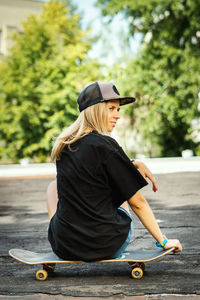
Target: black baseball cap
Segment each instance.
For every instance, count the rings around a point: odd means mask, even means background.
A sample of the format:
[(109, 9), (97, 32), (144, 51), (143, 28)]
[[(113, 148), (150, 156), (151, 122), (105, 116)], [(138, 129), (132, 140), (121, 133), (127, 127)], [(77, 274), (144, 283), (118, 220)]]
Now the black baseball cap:
[(120, 100), (120, 105), (123, 105), (131, 103), (136, 101), (136, 99), (132, 97), (121, 97), (116, 87), (112, 82), (104, 83), (99, 82), (95, 82), (86, 87), (80, 94), (77, 100), (77, 102), (79, 106), (79, 110), (80, 112), (87, 108), (88, 107), (98, 103), (101, 102), (116, 100)]

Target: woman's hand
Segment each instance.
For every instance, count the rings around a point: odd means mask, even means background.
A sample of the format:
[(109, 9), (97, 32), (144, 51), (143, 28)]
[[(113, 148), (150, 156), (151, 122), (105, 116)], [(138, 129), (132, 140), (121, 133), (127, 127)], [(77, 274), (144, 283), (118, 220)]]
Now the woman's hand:
[(146, 165), (144, 163), (136, 161), (133, 161), (133, 163), (138, 170), (144, 178), (149, 178), (152, 183), (153, 187), (152, 188), (155, 193), (158, 190), (156, 181), (153, 175)]
[(169, 239), (166, 244), (164, 248), (166, 250), (171, 248), (175, 248), (174, 251), (175, 252), (181, 252), (182, 250), (182, 246), (179, 240), (175, 239)]

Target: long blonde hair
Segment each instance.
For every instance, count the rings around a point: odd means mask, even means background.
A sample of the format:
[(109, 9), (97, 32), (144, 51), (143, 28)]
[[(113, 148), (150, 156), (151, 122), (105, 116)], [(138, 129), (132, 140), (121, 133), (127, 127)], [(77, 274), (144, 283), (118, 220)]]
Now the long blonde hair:
[(51, 157), (53, 161), (58, 160), (63, 149), (66, 144), (71, 151), (71, 144), (75, 142), (79, 139), (86, 135), (90, 132), (94, 130), (103, 135), (109, 135), (109, 133), (106, 126), (107, 122), (107, 107), (108, 101), (105, 102), (97, 103), (97, 104), (90, 106), (82, 111), (75, 122), (70, 126), (62, 131), (60, 135), (57, 137), (52, 150)]

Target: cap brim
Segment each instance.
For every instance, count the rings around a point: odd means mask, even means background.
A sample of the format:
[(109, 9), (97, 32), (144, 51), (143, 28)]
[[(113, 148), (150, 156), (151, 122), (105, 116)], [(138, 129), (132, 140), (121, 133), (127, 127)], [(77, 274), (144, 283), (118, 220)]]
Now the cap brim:
[(124, 105), (132, 103), (136, 101), (137, 100), (133, 97), (122, 97), (124, 98), (118, 97), (120, 98), (115, 98), (105, 99), (101, 100), (101, 102), (110, 101), (118, 100), (120, 103), (120, 105)]
[(119, 98), (120, 102), (120, 105), (124, 105), (132, 103), (136, 101), (136, 99), (132, 97), (125, 97), (123, 98)]

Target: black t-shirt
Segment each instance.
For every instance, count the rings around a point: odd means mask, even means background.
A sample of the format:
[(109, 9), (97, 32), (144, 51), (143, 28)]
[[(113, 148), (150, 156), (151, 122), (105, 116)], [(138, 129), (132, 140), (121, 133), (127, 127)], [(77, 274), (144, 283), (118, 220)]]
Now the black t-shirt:
[(102, 259), (110, 257), (119, 249), (126, 239), (128, 234), (131, 220), (124, 212), (117, 210), (120, 205), (131, 197), (140, 189), (148, 183), (146, 181), (130, 160), (116, 141), (111, 137), (101, 135), (95, 132), (91, 132), (74, 143), (71, 152), (66, 145), (62, 152), (60, 160), (56, 162), (57, 168), (58, 206), (55, 214), (51, 220), (49, 228), (49, 238), (53, 251), (60, 257), (64, 259), (91, 261)]

